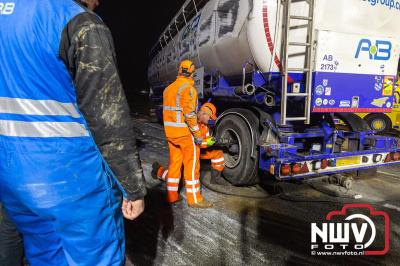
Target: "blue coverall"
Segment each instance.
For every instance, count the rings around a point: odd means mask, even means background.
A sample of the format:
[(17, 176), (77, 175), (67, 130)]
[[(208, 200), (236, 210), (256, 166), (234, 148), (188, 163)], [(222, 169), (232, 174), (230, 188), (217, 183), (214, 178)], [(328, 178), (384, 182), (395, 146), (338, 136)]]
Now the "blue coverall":
[(77, 97), (72, 78), (58, 54), (62, 32), (69, 21), (85, 10), (71, 0), (10, 0), (0, 2), (0, 175), (0, 199), (9, 217), (16, 225), (18, 230), (23, 236), (26, 256), (30, 265), (124, 265), (124, 229), (121, 208), (121, 200), (126, 194), (103, 158), (77, 105)]

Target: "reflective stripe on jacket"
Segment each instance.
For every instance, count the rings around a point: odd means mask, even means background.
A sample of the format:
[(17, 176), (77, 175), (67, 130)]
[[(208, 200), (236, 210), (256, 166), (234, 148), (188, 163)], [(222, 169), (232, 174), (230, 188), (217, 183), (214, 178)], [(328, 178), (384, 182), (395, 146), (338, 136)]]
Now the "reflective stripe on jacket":
[[(39, 150), (44, 142), (52, 142), (57, 149), (65, 144), (71, 147), (84, 144), (88, 147), (93, 147), (93, 142), (83, 117), (78, 108), (76, 100), (76, 93), (72, 79), (63, 62), (58, 55), (62, 31), (69, 21), (77, 15), (86, 11), (71, 1), (24, 1), (20, 0), (15, 2), (13, 13), (7, 16), (0, 16), (0, 23), (2, 27), (0, 34), (0, 53), (2, 58), (0, 72), (0, 137), (5, 137), (4, 141), (15, 141), (35, 146)], [(16, 21), (26, 21), (26, 24), (16, 23)], [(46, 40), (41, 39), (45, 34)], [(14, 34), (15, 30), (19, 34)]]
[(208, 126), (202, 123), (200, 123), (199, 126), (201, 134), (203, 140), (201, 145), (200, 147), (201, 149), (205, 149), (208, 148), (207, 141), (206, 139), (209, 137), (210, 137), (210, 131)]

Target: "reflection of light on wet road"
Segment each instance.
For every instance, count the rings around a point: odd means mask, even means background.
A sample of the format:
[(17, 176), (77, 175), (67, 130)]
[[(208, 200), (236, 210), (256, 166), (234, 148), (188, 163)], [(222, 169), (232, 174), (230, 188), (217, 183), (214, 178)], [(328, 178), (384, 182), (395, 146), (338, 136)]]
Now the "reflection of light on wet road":
[(400, 212), (400, 207), (390, 204), (387, 204), (383, 205), (384, 207), (395, 210), (399, 212)]
[(389, 172), (382, 171), (378, 171), (379, 174), (383, 174), (391, 177), (392, 178), (399, 180), (400, 180), (400, 178), (399, 174), (387, 173)]

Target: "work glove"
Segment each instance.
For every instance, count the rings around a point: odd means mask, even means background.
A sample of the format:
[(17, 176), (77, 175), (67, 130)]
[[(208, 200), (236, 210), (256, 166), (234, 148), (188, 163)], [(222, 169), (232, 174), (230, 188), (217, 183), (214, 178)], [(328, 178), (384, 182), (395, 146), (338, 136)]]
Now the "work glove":
[(200, 146), (201, 144), (202, 146), (203, 139), (201, 138), (195, 138), (194, 140), (195, 144)]
[(215, 145), (217, 141), (214, 137), (207, 137), (206, 141), (207, 145), (207, 147), (211, 147)]

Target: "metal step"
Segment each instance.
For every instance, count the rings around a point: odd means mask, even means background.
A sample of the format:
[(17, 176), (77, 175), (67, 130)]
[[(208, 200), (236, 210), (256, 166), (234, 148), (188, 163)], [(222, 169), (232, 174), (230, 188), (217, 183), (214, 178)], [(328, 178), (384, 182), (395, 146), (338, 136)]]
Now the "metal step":
[(314, 19), (312, 17), (302, 16), (295, 16), (291, 15), (290, 18), (291, 19), (303, 20), (307, 20), (310, 21)]
[(289, 45), (292, 46), (309, 46), (312, 44), (308, 43), (294, 42), (289, 42)]
[(306, 93), (287, 93), (287, 96), (290, 97), (306, 97), (309, 95)]
[[(304, 16), (291, 15), (291, 6), (293, 2), (300, 2), (301, 0), (283, 0), (285, 13), (284, 14), (286, 20), (283, 24), (283, 36), (284, 40), (282, 52), (283, 54), (282, 63), (283, 67), (281, 109), (281, 126), (286, 126), (287, 122), (294, 121), (303, 121), (307, 124), (310, 124), (311, 116), (311, 108), (312, 82), (313, 75), (312, 74), (312, 64), (314, 57), (314, 51), (312, 45), (314, 42), (314, 26), (315, 0), (303, 0), (303, 1), (307, 3), (309, 8), (308, 15)], [(307, 40), (304, 42), (289, 42), (290, 38), (291, 24), (291, 20), (303, 20), (307, 21)], [(302, 46), (306, 48), (306, 65), (302, 68), (289, 68), (289, 59), (291, 58), (288, 51), (290, 46)], [(289, 93), (288, 90), (289, 85), (288, 82), (290, 72), (302, 72), (306, 75), (305, 93)], [(304, 117), (287, 117), (288, 105), (288, 97), (304, 97), (304, 104), (305, 106)]]
[(306, 121), (307, 119), (307, 117), (288, 117), (287, 116), (286, 121)]

